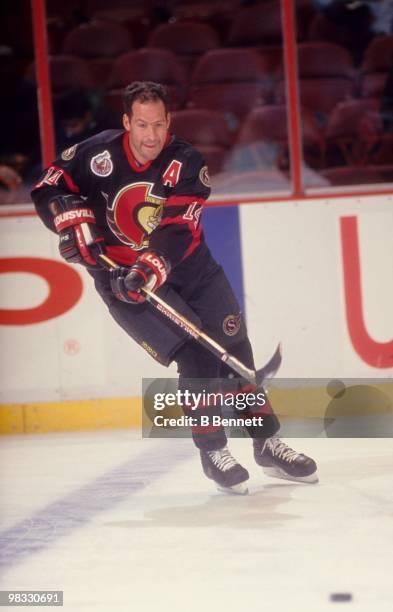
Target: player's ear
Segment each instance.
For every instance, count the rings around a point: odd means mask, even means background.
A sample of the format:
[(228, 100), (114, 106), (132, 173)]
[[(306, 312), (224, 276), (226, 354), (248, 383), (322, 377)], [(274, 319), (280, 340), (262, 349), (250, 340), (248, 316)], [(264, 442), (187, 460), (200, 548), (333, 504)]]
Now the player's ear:
[(171, 115), (168, 111), (167, 116), (167, 129), (169, 129), (171, 122)]
[(130, 120), (129, 116), (125, 113), (123, 115), (122, 121), (123, 119), (123, 126), (126, 131), (130, 131)]

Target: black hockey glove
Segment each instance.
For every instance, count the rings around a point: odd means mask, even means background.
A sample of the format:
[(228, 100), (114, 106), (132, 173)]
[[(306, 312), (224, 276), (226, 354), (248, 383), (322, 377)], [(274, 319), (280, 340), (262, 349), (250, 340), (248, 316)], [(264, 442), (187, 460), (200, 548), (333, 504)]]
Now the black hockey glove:
[(140, 256), (131, 268), (120, 267), (110, 271), (110, 283), (112, 291), (118, 299), (134, 304), (140, 303), (146, 301), (146, 296), (141, 290), (144, 288), (155, 291), (165, 282), (170, 271), (170, 265), (163, 257), (152, 251), (147, 251)]
[(56, 230), (59, 235), (59, 251), (62, 257), (69, 263), (78, 263), (88, 267), (96, 267), (98, 255), (105, 252), (104, 245), (104, 240), (97, 230), (95, 217), (93, 212), (79, 196), (75, 195), (68, 195), (54, 198), (51, 202), (50, 206), (54, 215), (54, 223)]

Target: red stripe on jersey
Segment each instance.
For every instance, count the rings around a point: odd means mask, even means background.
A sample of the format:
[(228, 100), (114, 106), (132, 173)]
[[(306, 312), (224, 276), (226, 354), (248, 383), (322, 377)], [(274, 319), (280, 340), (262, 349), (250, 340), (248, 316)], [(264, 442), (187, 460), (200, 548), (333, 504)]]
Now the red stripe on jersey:
[(179, 215), (175, 217), (168, 217), (164, 219), (162, 219), (159, 225), (159, 227), (164, 227), (170, 225), (188, 225), (189, 221), (184, 219), (182, 215)]
[(72, 178), (64, 169), (57, 166), (52, 166), (57, 170), (61, 170), (63, 174), (64, 181), (66, 182), (68, 188), (74, 193), (79, 193), (80, 191), (79, 187), (74, 183)]
[(142, 165), (138, 163), (133, 154), (130, 147), (129, 143), (129, 139), (128, 132), (124, 132), (122, 144), (128, 161), (133, 170), (137, 172), (142, 172), (149, 168), (152, 162), (153, 161), (149, 161)]
[(195, 229), (194, 225), (194, 221), (187, 221), (180, 215), (175, 217), (163, 219), (160, 223), (159, 227), (163, 227), (171, 225), (186, 225), (191, 235), (191, 243), (185, 252), (180, 261), (183, 261), (192, 254), (201, 242), (202, 229), (200, 225)]
[(165, 203), (165, 207), (170, 206), (177, 206), (193, 204), (193, 203), (203, 205), (207, 201), (203, 198), (192, 196), (183, 195), (185, 196), (170, 196)]
[(199, 245), (201, 241), (199, 236), (199, 238), (195, 240), (194, 239), (190, 246), (186, 251), (181, 260), (182, 261), (183, 261), (192, 254)]

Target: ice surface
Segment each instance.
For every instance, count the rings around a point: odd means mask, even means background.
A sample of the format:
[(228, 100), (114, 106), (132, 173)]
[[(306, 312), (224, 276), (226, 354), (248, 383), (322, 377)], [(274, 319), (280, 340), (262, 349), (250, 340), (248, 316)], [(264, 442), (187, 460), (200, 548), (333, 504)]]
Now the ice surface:
[[(217, 493), (212, 482), (202, 475), (198, 455), (190, 440), (141, 440), (136, 432), (101, 432), (2, 437), (0, 441), (0, 588), (4, 590), (64, 590), (64, 609), (75, 612), (134, 611), (143, 612), (211, 611), (324, 612), (339, 606), (354, 612), (391, 611), (393, 599), (391, 572), (393, 557), (393, 445), (391, 439), (321, 439), (287, 440), (292, 446), (313, 456), (318, 461), (320, 485), (305, 485), (270, 479), (253, 462), (250, 440), (236, 439), (229, 441), (233, 454), (250, 470), (250, 495), (242, 498)], [(333, 603), (328, 599), (331, 592), (352, 592), (352, 603)]]

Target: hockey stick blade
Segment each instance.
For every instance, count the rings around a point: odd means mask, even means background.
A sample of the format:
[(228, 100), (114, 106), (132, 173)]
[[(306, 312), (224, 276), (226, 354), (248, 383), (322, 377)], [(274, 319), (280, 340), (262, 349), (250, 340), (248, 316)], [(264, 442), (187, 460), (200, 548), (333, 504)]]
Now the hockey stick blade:
[(260, 386), (266, 379), (273, 378), (277, 372), (280, 367), (282, 360), (282, 346), (280, 341), (273, 355), (269, 361), (260, 369), (256, 371), (255, 379), (257, 386)]

